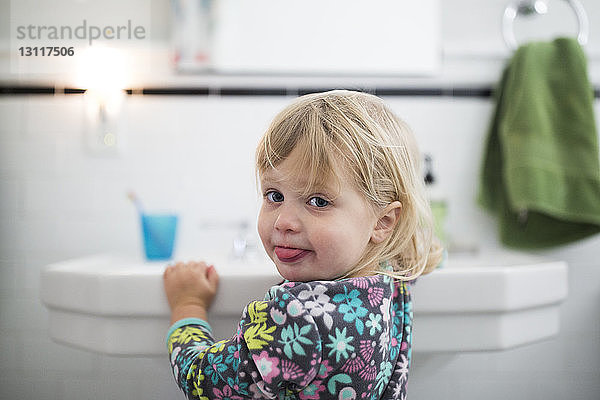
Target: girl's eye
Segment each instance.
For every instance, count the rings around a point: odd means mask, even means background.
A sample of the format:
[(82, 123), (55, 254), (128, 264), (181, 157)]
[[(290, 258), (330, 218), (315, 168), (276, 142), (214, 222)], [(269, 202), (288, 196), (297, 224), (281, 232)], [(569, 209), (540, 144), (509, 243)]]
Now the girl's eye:
[(330, 202), (320, 197), (314, 197), (310, 198), (308, 203), (313, 206), (320, 208), (322, 208), (327, 206), (331, 203)]
[(284, 200), (284, 196), (279, 192), (275, 191), (270, 191), (266, 193), (266, 195), (267, 199), (272, 202), (281, 202)]

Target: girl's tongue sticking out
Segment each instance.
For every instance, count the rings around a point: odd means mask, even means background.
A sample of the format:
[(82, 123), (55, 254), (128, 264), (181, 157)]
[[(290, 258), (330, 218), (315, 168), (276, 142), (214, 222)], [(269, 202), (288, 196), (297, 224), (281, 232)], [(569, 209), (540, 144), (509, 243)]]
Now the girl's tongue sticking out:
[(290, 262), (298, 260), (308, 253), (308, 250), (293, 248), (291, 248), (276, 246), (274, 250), (275, 253), (280, 260), (284, 262)]

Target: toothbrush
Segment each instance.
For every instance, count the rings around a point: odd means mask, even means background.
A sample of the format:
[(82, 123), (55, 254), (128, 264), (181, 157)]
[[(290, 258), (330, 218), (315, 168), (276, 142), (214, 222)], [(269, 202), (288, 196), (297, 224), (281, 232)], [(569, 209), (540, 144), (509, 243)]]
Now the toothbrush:
[(143, 209), (141, 202), (137, 196), (133, 191), (129, 191), (127, 194), (127, 197), (132, 201), (135, 206), (137, 210), (140, 215), (144, 214)]

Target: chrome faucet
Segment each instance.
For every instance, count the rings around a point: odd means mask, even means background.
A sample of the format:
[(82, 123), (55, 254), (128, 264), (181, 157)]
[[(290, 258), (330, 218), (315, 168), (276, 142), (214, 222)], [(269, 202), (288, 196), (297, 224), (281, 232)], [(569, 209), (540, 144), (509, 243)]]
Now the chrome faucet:
[(250, 229), (250, 225), (247, 221), (243, 221), (238, 224), (238, 234), (234, 237), (232, 245), (232, 257), (235, 259), (246, 259), (250, 257), (255, 255), (257, 248), (254, 238), (251, 234)]

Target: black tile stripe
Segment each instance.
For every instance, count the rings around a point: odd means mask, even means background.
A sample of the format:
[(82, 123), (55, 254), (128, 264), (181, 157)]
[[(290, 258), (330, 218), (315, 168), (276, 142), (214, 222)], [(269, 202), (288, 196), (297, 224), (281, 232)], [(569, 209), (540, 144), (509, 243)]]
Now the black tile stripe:
[[(493, 92), (492, 87), (408, 87), (302, 87), (298, 88), (264, 87), (183, 87), (150, 87), (139, 89), (127, 89), (126, 93), (130, 95), (152, 95), (201, 96), (215, 95), (222, 96), (279, 96), (302, 95), (336, 89), (344, 89), (361, 91), (381, 96), (420, 96), (443, 97), (466, 97), (487, 98), (492, 96)], [(26, 86), (0, 86), (0, 95), (51, 95), (60, 93), (69, 94), (84, 94), (86, 89), (74, 88), (57, 88), (50, 86)], [(594, 98), (600, 98), (600, 88), (594, 88)]]
[(5, 95), (33, 94), (55, 94), (55, 87), (27, 86), (17, 86), (15, 87), (0, 87), (0, 94)]
[(378, 96), (447, 96), (452, 93), (452, 89), (436, 88), (377, 88), (374, 94)]
[(218, 93), (222, 96), (284, 96), (288, 95), (288, 90), (281, 88), (220, 88)]
[[(209, 95), (209, 88), (199, 88), (145, 88), (141, 90), (141, 94), (146, 95)], [(130, 94), (134, 94), (128, 92)]]
[(85, 93), (85, 89), (72, 88), (68, 88), (58, 89), (54, 87), (46, 86), (0, 86), (0, 95), (37, 95), (62, 93), (69, 94), (81, 94)]

